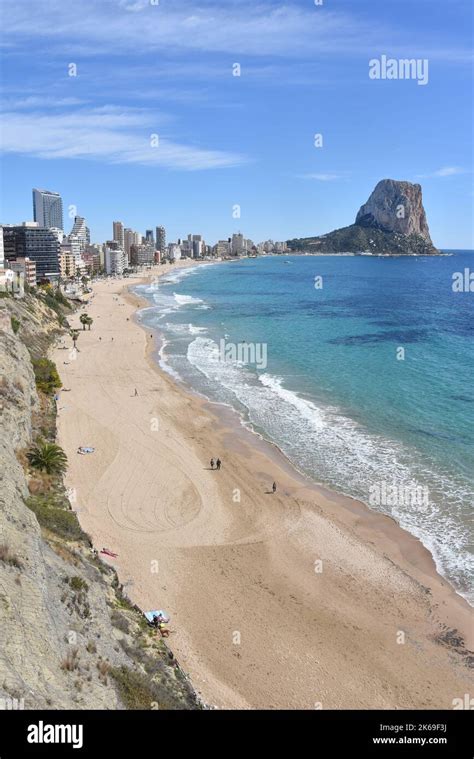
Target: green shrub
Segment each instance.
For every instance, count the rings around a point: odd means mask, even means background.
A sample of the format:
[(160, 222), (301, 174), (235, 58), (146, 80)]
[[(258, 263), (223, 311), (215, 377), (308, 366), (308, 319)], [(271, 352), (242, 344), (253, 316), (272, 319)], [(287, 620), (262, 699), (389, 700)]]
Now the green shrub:
[(61, 291), (60, 289), (56, 289), (54, 293), (54, 297), (57, 302), (63, 306), (64, 306), (69, 309), (71, 309), (71, 304)]
[(44, 357), (39, 359), (33, 359), (33, 366), (37, 388), (46, 394), (50, 395), (54, 393), (62, 384), (55, 365), (52, 361)]
[(58, 314), (61, 313), (61, 307), (54, 295), (46, 292), (43, 296), (44, 303)]
[(68, 541), (81, 541), (88, 542), (88, 537), (82, 530), (80, 526), (75, 513), (62, 507), (57, 505), (57, 501), (54, 497), (39, 495), (31, 496), (26, 500), (26, 504), (35, 514), (41, 527), (45, 528), (62, 538)]
[(14, 333), (15, 334), (17, 334), (21, 325), (21, 323), (19, 319), (12, 315), (11, 318), (11, 326)]
[(88, 592), (88, 586), (87, 582), (82, 579), (81, 577), (77, 576), (72, 576), (68, 581), (71, 588), (76, 592), (83, 592), (81, 591)]
[(175, 683), (171, 680), (167, 683), (158, 682), (143, 673), (124, 666), (119, 667), (112, 667), (109, 672), (116, 684), (118, 692), (126, 708), (132, 710), (149, 710), (153, 708), (153, 704), (158, 704), (159, 709), (169, 710), (174, 709), (190, 708), (189, 704), (183, 702), (179, 693), (174, 691)]

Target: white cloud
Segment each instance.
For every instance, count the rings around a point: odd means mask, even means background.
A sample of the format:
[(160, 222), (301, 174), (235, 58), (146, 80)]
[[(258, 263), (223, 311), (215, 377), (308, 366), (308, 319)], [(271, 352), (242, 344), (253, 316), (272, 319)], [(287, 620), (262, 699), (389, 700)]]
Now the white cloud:
[(305, 174), (297, 175), (297, 177), (303, 179), (320, 181), (325, 182), (333, 181), (345, 178), (348, 175), (339, 173), (309, 173)]
[(158, 52), (172, 56), (178, 52), (206, 51), (212, 53), (290, 57), (294, 58), (332, 53), (340, 55), (375, 51), (388, 45), (394, 54), (411, 54), (415, 45), (419, 56), (462, 62), (472, 60), (472, 52), (458, 47), (455, 40), (452, 48), (438, 44), (439, 31), (430, 37), (428, 29), (424, 30), (425, 44), (418, 33), (410, 35), (403, 23), (397, 29), (359, 12), (349, 13), (332, 4), (317, 7), (309, 0), (304, 4), (282, 0), (281, 4), (270, 0), (198, 0), (162, 0), (157, 4), (144, 0), (82, 0), (78, 4), (61, 0), (34, 1), (2, 0), (2, 10), (8, 22), (8, 44), (20, 44), (33, 39), (47, 41), (49, 55), (55, 48), (71, 54), (118, 55), (128, 51), (135, 54)]
[[(113, 106), (105, 106), (100, 108), (81, 109), (59, 112), (31, 112), (27, 114), (12, 110), (3, 114), (1, 147), (4, 152), (22, 154), (44, 159), (54, 159), (63, 158), (96, 160), (109, 163), (128, 163), (185, 170), (228, 168), (248, 162), (242, 155), (181, 144), (170, 139), (168, 134), (161, 134), (169, 120), (164, 114), (158, 118), (144, 109), (120, 108)], [(151, 138), (156, 133), (159, 137), (159, 147), (152, 147)]]
[(16, 110), (21, 109), (29, 110), (36, 108), (62, 108), (66, 106), (75, 106), (84, 104), (86, 101), (74, 97), (50, 98), (46, 96), (29, 95), (22, 98), (2, 98), (2, 109), (7, 110), (12, 108)]
[(448, 177), (467, 173), (467, 170), (460, 167), (454, 166), (446, 166), (448, 167), (443, 167), (433, 172), (426, 174), (420, 174), (416, 176), (419, 178), (427, 178)]
[(301, 55), (332, 51), (341, 52), (360, 48), (376, 41), (377, 29), (374, 23), (364, 22), (354, 15), (315, 6), (310, 3), (305, 7), (290, 3), (276, 4), (267, 0), (241, 0), (237, 2), (208, 2), (200, 0), (199, 6), (191, 0), (153, 4), (146, 0), (101, 0), (81, 0), (79, 13), (77, 4), (58, 0), (43, 2), (18, 3), (18, 0), (2, 0), (3, 10), (8, 21), (9, 39), (45, 38), (52, 47), (67, 48), (70, 52), (87, 50), (97, 55), (102, 53), (151, 52), (200, 51), (297, 57)]

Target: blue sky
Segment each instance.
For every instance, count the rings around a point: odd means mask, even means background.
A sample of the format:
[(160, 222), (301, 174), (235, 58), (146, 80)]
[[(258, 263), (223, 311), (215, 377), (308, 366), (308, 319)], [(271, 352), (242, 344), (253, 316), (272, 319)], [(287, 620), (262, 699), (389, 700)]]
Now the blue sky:
[[(210, 244), (239, 230), (255, 241), (321, 234), (351, 223), (378, 180), (386, 177), (421, 182), (433, 241), (440, 247), (473, 248), (472, 211), (472, 1), (466, 0), (327, 0), (317, 7), (313, 0), (158, 0), (61, 0), (0, 0), (4, 33), (2, 48), (2, 223), (15, 223), (32, 218), (31, 189), (35, 186), (61, 192), (66, 209), (73, 204), (90, 225), (94, 242), (110, 239), (113, 219), (142, 232), (163, 223), (170, 239), (201, 233)], [(429, 59), (429, 82), (425, 87), (413, 80), (376, 82), (368, 77), (369, 60), (381, 57)], [(314, 147), (314, 133), (323, 134), (323, 148)], [(233, 218), (233, 206), (241, 205), (241, 219)], [(235, 62), (241, 65), (241, 77), (232, 76)], [(69, 76), (70, 63), (77, 65), (77, 77)], [(153, 134), (159, 137), (158, 147), (150, 145)]]

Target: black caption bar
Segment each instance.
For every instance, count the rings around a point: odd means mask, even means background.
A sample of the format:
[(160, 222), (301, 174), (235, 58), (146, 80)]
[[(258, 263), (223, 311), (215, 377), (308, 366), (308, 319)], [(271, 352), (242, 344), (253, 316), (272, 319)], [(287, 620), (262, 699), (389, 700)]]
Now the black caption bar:
[(67, 711), (0, 711), (0, 759), (41, 756), (112, 756), (129, 748), (146, 756), (178, 750), (190, 741), (201, 754), (215, 747), (221, 753), (240, 749), (246, 752), (256, 739), (266, 750), (275, 749), (279, 755), (293, 756), (296, 752), (311, 749), (311, 756), (329, 756), (329, 752), (346, 752), (344, 756), (377, 756), (456, 757), (462, 759), (474, 756), (472, 711), (198, 711), (111, 711), (107, 712)]

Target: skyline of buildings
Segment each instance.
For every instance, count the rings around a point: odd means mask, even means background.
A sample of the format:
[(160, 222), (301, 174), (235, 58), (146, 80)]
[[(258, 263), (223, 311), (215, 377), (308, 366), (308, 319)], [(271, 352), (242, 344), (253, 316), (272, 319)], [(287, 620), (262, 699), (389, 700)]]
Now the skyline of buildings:
[(270, 240), (256, 245), (239, 231), (213, 245), (208, 245), (202, 235), (189, 233), (186, 237), (167, 243), (166, 227), (161, 225), (146, 229), (144, 234), (125, 226), (123, 222), (117, 219), (112, 222), (112, 239), (97, 243), (91, 243), (90, 230), (83, 216), (75, 214), (70, 233), (66, 234), (63, 228), (63, 207), (61, 193), (32, 188), (34, 221), (24, 221), (20, 224), (0, 224), (0, 269), (14, 273), (22, 273), (29, 284), (33, 281), (56, 280), (103, 272), (108, 275), (121, 275), (129, 268), (143, 267), (166, 261), (174, 262), (181, 259), (226, 258), (286, 251), (286, 243), (275, 243)]

